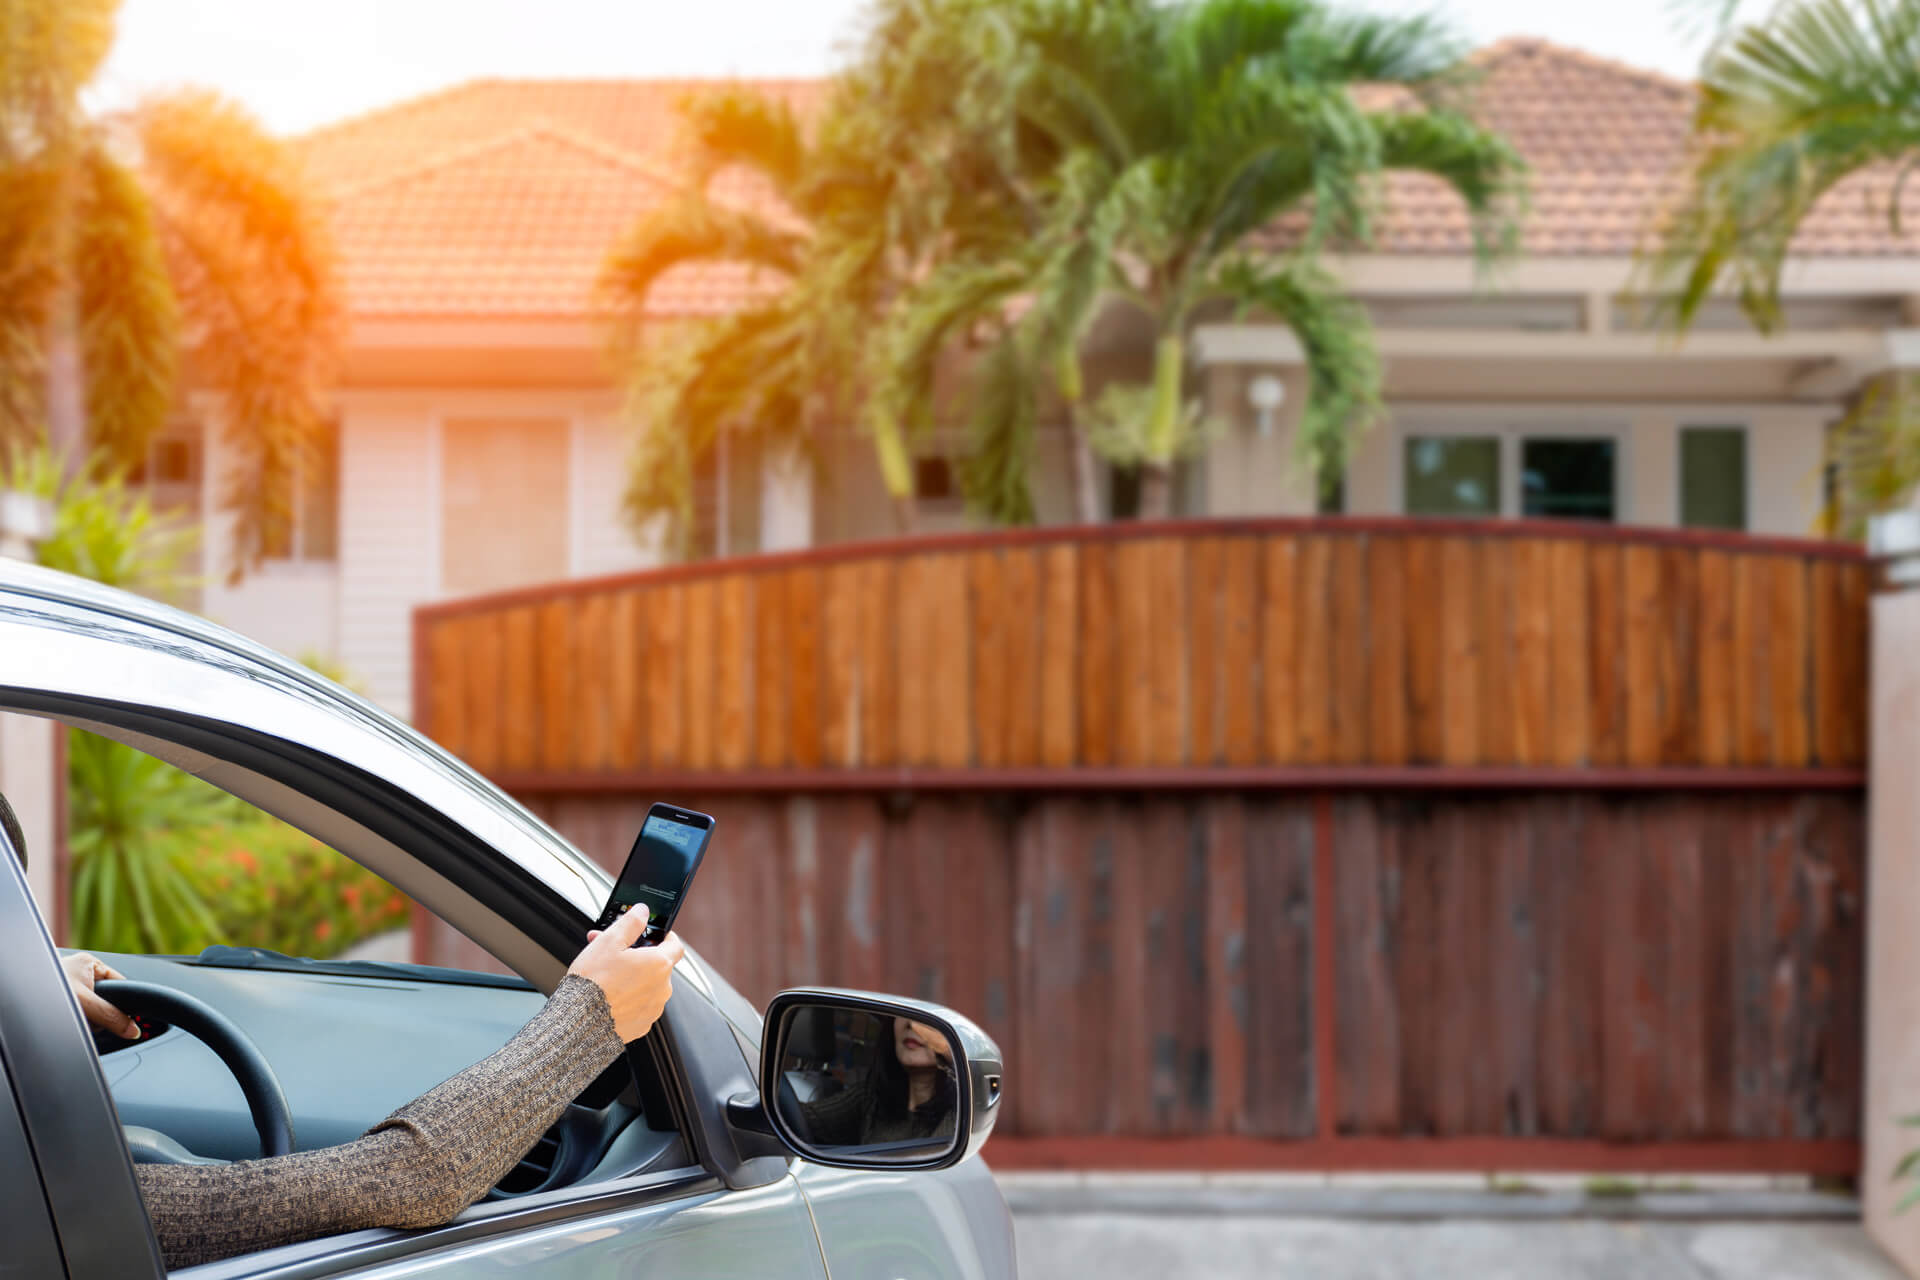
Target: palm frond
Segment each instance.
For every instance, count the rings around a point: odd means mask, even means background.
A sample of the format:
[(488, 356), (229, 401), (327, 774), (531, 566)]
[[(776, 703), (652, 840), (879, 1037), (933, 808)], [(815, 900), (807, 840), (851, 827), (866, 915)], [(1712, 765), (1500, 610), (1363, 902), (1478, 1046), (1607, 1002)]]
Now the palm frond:
[(191, 358), (223, 397), (222, 430), (237, 462), (220, 501), (235, 513), (232, 574), (256, 563), (291, 518), (292, 485), (325, 423), (327, 393), (337, 368), (344, 327), (331, 243), (319, 210), (291, 154), (238, 106), (205, 92), (150, 99), (129, 121), (139, 144), (142, 173), (188, 332)]
[(1353, 439), (1376, 420), (1381, 410), (1381, 372), (1371, 326), (1363, 307), (1341, 293), (1336, 282), (1319, 268), (1295, 263), (1274, 269), (1244, 258), (1226, 264), (1215, 283), (1219, 291), (1240, 301), (1243, 310), (1257, 308), (1288, 325), (1303, 346), (1310, 390), (1303, 410), (1296, 444), (1319, 484), (1329, 485), (1344, 474)]
[(122, 465), (143, 461), (149, 441), (164, 423), (172, 403), (177, 361), (178, 309), (152, 210), (134, 173), (111, 157), (103, 145), (88, 149), (82, 165), (75, 262), (88, 427), (91, 445)]
[(1032, 390), (1037, 378), (1028, 354), (1014, 332), (1005, 332), (983, 358), (969, 388), (974, 408), (968, 423), (968, 449), (960, 468), (963, 489), (970, 508), (999, 524), (1030, 525), (1036, 517), (1031, 488), (1037, 405)]
[(681, 103), (680, 113), (690, 151), (688, 162), (694, 188), (702, 188), (716, 173), (739, 165), (760, 173), (780, 192), (790, 196), (806, 178), (808, 149), (801, 124), (788, 103), (748, 86), (731, 86), (690, 96)]
[(1526, 205), (1526, 162), (1507, 140), (1450, 111), (1376, 113), (1372, 121), (1380, 139), (1380, 160), (1386, 171), (1424, 172), (1443, 180), (1466, 203), (1477, 252), (1485, 258), (1510, 253), (1517, 245)]

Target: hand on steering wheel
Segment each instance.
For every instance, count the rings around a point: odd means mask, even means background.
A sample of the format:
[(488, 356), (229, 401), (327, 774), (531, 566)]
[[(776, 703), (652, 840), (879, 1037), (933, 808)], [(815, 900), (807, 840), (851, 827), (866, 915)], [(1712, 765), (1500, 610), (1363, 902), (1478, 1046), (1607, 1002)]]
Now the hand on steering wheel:
[(171, 988), (150, 983), (112, 980), (95, 984), (93, 991), (120, 1011), (143, 1015), (179, 1028), (206, 1044), (233, 1074), (246, 1099), (265, 1156), (286, 1155), (295, 1149), (290, 1107), (267, 1059), (236, 1024), (197, 998)]

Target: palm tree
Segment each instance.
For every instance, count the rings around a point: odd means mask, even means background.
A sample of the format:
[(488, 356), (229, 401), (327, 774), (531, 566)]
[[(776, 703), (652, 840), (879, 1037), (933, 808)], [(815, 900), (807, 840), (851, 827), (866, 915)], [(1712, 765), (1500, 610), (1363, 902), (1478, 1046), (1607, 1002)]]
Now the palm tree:
[[(1813, 209), (1851, 177), (1862, 180), (1862, 198), (1883, 203), (1893, 232), (1902, 232), (1900, 204), (1906, 180), (1920, 158), (1920, 0), (1788, 0), (1757, 22), (1724, 27), (1704, 62), (1693, 129), (1697, 148), (1684, 192), (1667, 214), (1645, 272), (1658, 315), (1675, 331), (1684, 333), (1712, 293), (1730, 286), (1751, 323), (1765, 333), (1781, 325), (1780, 278), (1795, 236)], [(1825, 520), (1834, 532), (1859, 534), (1866, 515), (1905, 500), (1920, 481), (1920, 411), (1911, 378), (1899, 374), (1857, 398), (1851, 411), (1828, 435), (1830, 458), (1837, 480), (1837, 503)], [(1734, 7), (1726, 4), (1715, 15), (1729, 20)]]
[[(1003, 302), (997, 340), (977, 365), (969, 481), (975, 503), (999, 519), (1024, 519), (1032, 509), (1027, 487), (1036, 402), (1049, 391), (1071, 412), (1080, 400), (1082, 342), (1093, 320), (1111, 303), (1135, 308), (1150, 320), (1155, 337), (1150, 382), (1109, 387), (1090, 412), (1093, 442), (1116, 464), (1141, 468), (1144, 515), (1168, 511), (1172, 463), (1204, 444), (1207, 425), (1186, 401), (1187, 326), (1207, 307), (1257, 309), (1291, 326), (1304, 348), (1310, 384), (1300, 444), (1315, 474), (1327, 483), (1343, 472), (1349, 437), (1377, 413), (1380, 375), (1366, 317), (1318, 262), (1324, 246), (1366, 241), (1384, 172), (1409, 169), (1440, 177), (1465, 200), (1482, 250), (1496, 251), (1511, 238), (1522, 165), (1513, 150), (1455, 108), (1461, 49), (1431, 20), (1339, 13), (1314, 0), (1201, 0), (1177, 7), (1145, 0), (954, 0), (972, 20), (941, 27), (937, 44), (969, 39), (979, 74), (1002, 85), (1008, 136), (997, 149), (1032, 229), (1023, 250), (1009, 254), (1005, 224), (989, 223), (977, 240), (964, 233), (918, 292), (917, 322), (903, 326), (892, 368), (908, 379), (932, 367), (956, 333), (977, 330), (988, 298)], [(1248, 239), (1292, 214), (1304, 229), (1295, 246), (1279, 255), (1255, 251)], [(1358, 89), (1392, 98), (1370, 110)]]
[[(856, 420), (869, 436), (900, 529), (910, 530), (914, 519), (910, 425), (861, 394), (873, 374), (873, 319), (899, 290), (902, 268), (899, 230), (889, 210), (898, 176), (868, 159), (872, 124), (860, 117), (861, 100), (845, 80), (832, 93), (811, 131), (787, 102), (738, 86), (683, 102), (690, 180), (682, 195), (644, 216), (613, 250), (602, 272), (601, 293), (612, 315), (615, 357), (626, 370), (639, 435), (625, 505), (637, 526), (663, 513), (677, 516), (685, 537), (693, 462), (727, 432), (754, 435), (774, 453), (805, 453), (822, 427)], [(674, 269), (701, 262), (745, 268), (764, 291), (756, 302), (721, 318), (664, 326), (649, 313), (653, 290)], [(757, 209), (713, 195), (713, 179), (726, 170), (750, 172), (776, 200)]]
[(208, 93), (188, 92), (152, 99), (129, 111), (90, 118), (80, 100), (111, 47), (118, 0), (0, 0), (0, 434), (17, 441), (45, 434), (70, 473), (96, 454), (110, 466), (137, 463), (175, 403), (183, 351), (196, 376), (223, 396), (223, 430), (238, 463), (220, 500), (236, 512), (234, 572), (256, 561), (290, 519), (292, 482), (324, 419), (324, 395), (338, 351), (340, 310), (318, 205), (308, 197), (291, 156), (237, 106)]

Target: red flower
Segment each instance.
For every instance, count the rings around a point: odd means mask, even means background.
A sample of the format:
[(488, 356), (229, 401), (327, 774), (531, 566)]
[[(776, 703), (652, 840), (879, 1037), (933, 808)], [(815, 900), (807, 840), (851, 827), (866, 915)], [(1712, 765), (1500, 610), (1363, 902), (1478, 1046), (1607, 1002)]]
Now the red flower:
[(329, 937), (332, 931), (332, 922), (324, 919), (316, 924), (313, 929), (313, 934), (316, 939), (323, 941)]
[(342, 888), (342, 897), (348, 906), (357, 906), (360, 898), (360, 890), (358, 886), (349, 885)]
[(252, 853), (247, 850), (236, 848), (230, 853), (230, 860), (250, 873), (257, 871), (257, 861)]

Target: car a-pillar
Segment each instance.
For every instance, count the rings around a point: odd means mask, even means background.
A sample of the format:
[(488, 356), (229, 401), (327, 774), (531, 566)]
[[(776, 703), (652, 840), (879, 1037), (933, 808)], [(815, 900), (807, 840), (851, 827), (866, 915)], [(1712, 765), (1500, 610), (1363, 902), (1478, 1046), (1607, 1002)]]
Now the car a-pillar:
[(1868, 784), (1868, 863), (1866, 905), (1866, 1072), (1860, 1188), (1865, 1225), (1874, 1239), (1910, 1275), (1920, 1275), (1920, 1208), (1899, 1212), (1900, 1203), (1915, 1183), (1893, 1181), (1893, 1170), (1907, 1151), (1920, 1146), (1920, 1129), (1901, 1121), (1920, 1114), (1920, 510), (1906, 510), (1874, 518), (1868, 541), (1876, 566), (1870, 612), (1868, 687), (1870, 726)]

